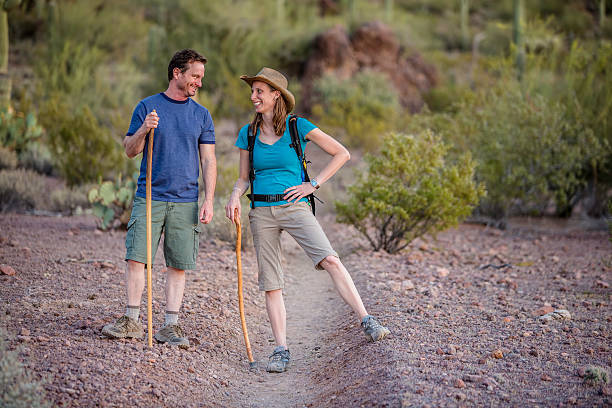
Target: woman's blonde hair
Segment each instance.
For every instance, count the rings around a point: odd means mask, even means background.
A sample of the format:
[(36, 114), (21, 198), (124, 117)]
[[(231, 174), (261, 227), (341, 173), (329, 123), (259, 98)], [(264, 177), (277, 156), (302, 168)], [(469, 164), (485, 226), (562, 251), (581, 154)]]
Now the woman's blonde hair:
[[(282, 136), (285, 130), (286, 126), (286, 119), (288, 114), (287, 109), (287, 105), (284, 98), (281, 93), (281, 96), (276, 99), (273, 112), (273, 125), (276, 136)], [(256, 113), (251, 123), (251, 127), (253, 134), (256, 134), (258, 130), (263, 123), (263, 117), (261, 113)], [(276, 89), (269, 85), (271, 91), (275, 91)]]

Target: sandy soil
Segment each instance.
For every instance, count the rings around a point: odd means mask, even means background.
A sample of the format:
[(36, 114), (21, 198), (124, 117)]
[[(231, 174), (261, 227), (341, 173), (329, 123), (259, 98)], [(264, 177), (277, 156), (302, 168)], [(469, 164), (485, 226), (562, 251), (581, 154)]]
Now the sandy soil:
[[(120, 316), (125, 306), (123, 280), (124, 232), (98, 233), (92, 217), (42, 217), (8, 214), (0, 215), (0, 265), (13, 267), (15, 276), (0, 275), (0, 322), (11, 349), (17, 350), (26, 368), (45, 383), (48, 400), (61, 407), (126, 406), (244, 407), (497, 406), (609, 406), (612, 402), (610, 385), (588, 385), (581, 376), (585, 367), (593, 364), (609, 371), (612, 365), (611, 321), (612, 246), (605, 231), (525, 225), (503, 231), (467, 224), (439, 235), (438, 240), (417, 241), (399, 255), (370, 252), (353, 232), (324, 215), (319, 218), (352, 274), (369, 312), (381, 318), (393, 334), (380, 343), (367, 343), (351, 310), (338, 298), (326, 273), (315, 270), (290, 237), (284, 244), (286, 252), (288, 338), (294, 362), (287, 374), (267, 374), (264, 367), (273, 345), (262, 294), (257, 291), (255, 258), (251, 248), (243, 253), (247, 325), (258, 369), (249, 371), (238, 314), (234, 249), (231, 244), (210, 240), (202, 241), (197, 270), (189, 273), (180, 322), (193, 344), (187, 351), (156, 344), (150, 350), (144, 341), (111, 341), (99, 335), (102, 326)], [(164, 308), (164, 256), (157, 254), (154, 271), (154, 329), (160, 328)], [(542, 323), (540, 315), (554, 309), (568, 310), (572, 318)], [(142, 310), (146, 317), (146, 298)]]

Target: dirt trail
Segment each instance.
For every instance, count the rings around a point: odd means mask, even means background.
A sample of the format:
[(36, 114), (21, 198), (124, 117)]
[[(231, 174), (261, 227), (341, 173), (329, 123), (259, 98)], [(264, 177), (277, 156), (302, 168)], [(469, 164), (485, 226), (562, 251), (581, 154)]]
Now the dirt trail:
[[(314, 376), (317, 369), (316, 363), (326, 338), (333, 333), (329, 323), (334, 321), (343, 310), (343, 302), (333, 287), (333, 284), (327, 272), (315, 270), (310, 260), (288, 234), (283, 234), (283, 246), (285, 257), (283, 264), (286, 282), (284, 295), (287, 312), (287, 339), (292, 358), (290, 369), (284, 374), (269, 374), (265, 372), (268, 357), (274, 346), (271, 333), (266, 347), (256, 349), (254, 357), (258, 364), (255, 380), (252, 373), (240, 373), (244, 378), (238, 383), (245, 384), (245, 394), (250, 395), (240, 406), (256, 408), (276, 406), (281, 407), (298, 407), (311, 406), (317, 385)], [(268, 324), (267, 320), (259, 322), (251, 322), (251, 324)]]

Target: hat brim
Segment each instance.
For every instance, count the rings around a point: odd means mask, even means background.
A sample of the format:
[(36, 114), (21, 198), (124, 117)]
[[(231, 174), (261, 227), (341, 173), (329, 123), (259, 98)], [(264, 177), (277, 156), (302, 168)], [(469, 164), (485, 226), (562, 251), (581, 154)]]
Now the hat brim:
[(281, 92), (284, 98), (287, 105), (287, 112), (291, 112), (295, 105), (295, 98), (293, 94), (288, 90), (275, 83), (269, 79), (265, 77), (261, 76), (251, 76), (243, 75), (239, 78), (244, 81), (251, 86), (256, 81), (260, 81), (266, 83), (275, 89)]

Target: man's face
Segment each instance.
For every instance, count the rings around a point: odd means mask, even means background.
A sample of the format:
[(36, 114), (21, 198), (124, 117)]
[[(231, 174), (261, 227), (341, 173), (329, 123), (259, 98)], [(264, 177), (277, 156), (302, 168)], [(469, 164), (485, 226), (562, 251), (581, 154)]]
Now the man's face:
[(200, 62), (189, 63), (189, 68), (183, 73), (177, 68), (175, 68), (175, 78), (177, 82), (177, 88), (183, 92), (185, 97), (193, 97), (202, 85), (202, 80), (204, 76), (205, 70), (204, 64)]

